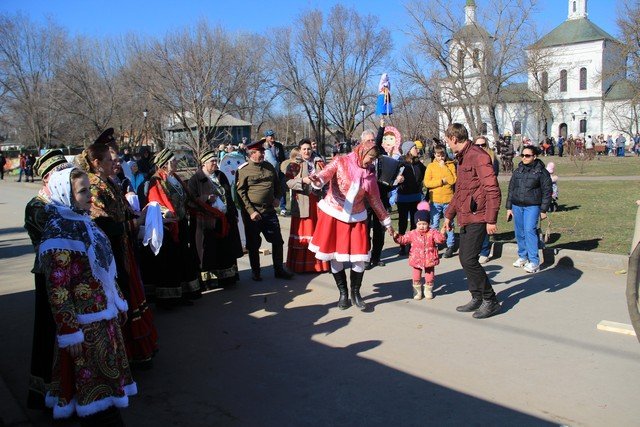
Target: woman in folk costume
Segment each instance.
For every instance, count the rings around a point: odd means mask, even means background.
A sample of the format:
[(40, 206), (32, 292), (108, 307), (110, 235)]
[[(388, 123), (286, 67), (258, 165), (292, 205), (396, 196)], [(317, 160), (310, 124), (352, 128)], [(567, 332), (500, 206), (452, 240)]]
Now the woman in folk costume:
[(51, 201), (45, 208), (49, 217), (39, 249), (39, 257), (56, 326), (57, 334), (51, 388), (46, 398), (47, 407), (53, 408), (53, 418), (69, 418), (75, 413), (80, 417), (81, 425), (124, 425), (117, 408), (128, 407), (128, 396), (137, 394), (137, 387), (131, 376), (120, 325), (125, 323), (127, 316), (127, 304), (116, 282), (116, 265), (108, 238), (88, 215), (91, 199), (89, 179), (81, 169), (69, 168), (51, 174), (48, 184)]
[(121, 190), (110, 178), (113, 172), (114, 158), (117, 158), (117, 152), (103, 143), (94, 143), (76, 157), (76, 163), (88, 173), (92, 197), (90, 213), (91, 217), (107, 236), (110, 241), (118, 273), (117, 281), (120, 288), (124, 294), (129, 306), (128, 321), (123, 327), (123, 334), (129, 359), (134, 366), (149, 368), (158, 349), (157, 342), (157, 334), (152, 313), (147, 304), (146, 298), (133, 242), (137, 237), (139, 225), (144, 224), (144, 217), (136, 217)]
[(145, 284), (154, 290), (157, 305), (167, 309), (177, 305), (193, 305), (191, 299), (195, 299), (201, 296), (198, 274), (199, 270), (197, 254), (190, 238), (191, 234), (189, 230), (187, 205), (188, 201), (188, 190), (176, 173), (177, 169), (177, 160), (172, 152), (166, 148), (155, 154), (154, 161), (157, 168), (156, 172), (149, 181), (148, 202), (156, 202), (160, 205), (165, 225), (162, 247), (156, 256), (149, 247), (142, 248), (142, 270)]
[(61, 150), (53, 149), (46, 152), (36, 160), (33, 171), (42, 177), (43, 186), (37, 195), (27, 203), (25, 210), (25, 227), (34, 247), (36, 254), (33, 271), (35, 282), (35, 294), (34, 323), (27, 407), (31, 409), (45, 409), (45, 397), (50, 388), (56, 327), (52, 314), (47, 293), (45, 277), (38, 261), (38, 251), (44, 229), (48, 220), (48, 215), (44, 207), (50, 202), (50, 193), (47, 185), (50, 175), (56, 171), (72, 167), (65, 158)]
[(318, 220), (317, 206), (320, 196), (320, 192), (312, 189), (310, 185), (303, 183), (303, 179), (325, 168), (325, 163), (319, 156), (315, 156), (309, 139), (304, 139), (299, 142), (300, 157), (288, 164), (285, 172), (287, 186), (292, 190), (291, 205), (291, 222), (286, 265), (292, 271), (298, 273), (313, 272), (325, 272), (329, 270), (329, 263), (316, 258), (313, 252), (309, 251), (309, 244)]
[(367, 307), (362, 298), (360, 292), (365, 266), (370, 257), (369, 252), (370, 247), (367, 231), (367, 214), (365, 199), (372, 208), (380, 221), (393, 236), (393, 230), (389, 215), (381, 202), (375, 175), (372, 165), (378, 155), (373, 132), (363, 132), (363, 139), (353, 152), (345, 156), (338, 156), (322, 170), (302, 179), (304, 184), (311, 184), (318, 190), (328, 183), (329, 187), (327, 194), (319, 203), (318, 222), (309, 246), (310, 250), (316, 253), (316, 258), (331, 262), (331, 270), (340, 293), (338, 306), (341, 310), (349, 307), (349, 297), (347, 293), (347, 281), (343, 263), (351, 262), (350, 280), (351, 284), (351, 299), (354, 305), (363, 311)]
[[(243, 252), (238, 227), (238, 213), (232, 198), (232, 194), (230, 184), (225, 175), (218, 167), (218, 159), (215, 150), (206, 150), (200, 157), (200, 162), (202, 166), (188, 181), (188, 187), (192, 197), (204, 208), (195, 213), (196, 226), (192, 227), (194, 243), (199, 257), (201, 282), (206, 287), (212, 287), (211, 282), (217, 278), (217, 285), (223, 287), (230, 286), (236, 283), (238, 279), (237, 259), (243, 257)], [(215, 210), (218, 215), (225, 215), (228, 226), (225, 230), (224, 223), (212, 215), (208, 215), (205, 210)]]

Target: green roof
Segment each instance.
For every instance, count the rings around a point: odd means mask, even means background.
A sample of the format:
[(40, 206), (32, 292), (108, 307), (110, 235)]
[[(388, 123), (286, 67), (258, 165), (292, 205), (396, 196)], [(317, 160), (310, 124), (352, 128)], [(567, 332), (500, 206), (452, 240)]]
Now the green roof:
[(615, 38), (592, 22), (587, 18), (581, 18), (579, 19), (567, 20), (554, 29), (531, 46), (533, 48), (542, 48), (580, 43), (601, 40), (608, 40), (618, 42)]
[(492, 38), (490, 34), (482, 27), (476, 24), (469, 24), (471, 25), (466, 25), (454, 33), (452, 38), (453, 40), (478, 41), (488, 40)]
[(637, 92), (637, 88), (633, 84), (632, 82), (626, 79), (622, 79), (613, 83), (609, 89), (606, 92), (604, 96), (605, 100), (609, 101), (620, 100), (628, 100), (633, 98)]
[(499, 95), (499, 101), (508, 103), (521, 102), (529, 102), (538, 101), (541, 99), (534, 92), (528, 89), (527, 83), (511, 83), (501, 89)]
[(466, 6), (476, 6), (475, 1), (476, 0), (466, 0)]

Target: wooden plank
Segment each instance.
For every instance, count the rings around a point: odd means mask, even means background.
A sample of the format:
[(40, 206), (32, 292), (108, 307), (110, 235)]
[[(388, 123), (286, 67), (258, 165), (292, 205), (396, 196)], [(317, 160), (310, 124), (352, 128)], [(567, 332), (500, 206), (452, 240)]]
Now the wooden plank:
[(597, 329), (605, 331), (618, 333), (633, 336), (637, 336), (632, 326), (628, 324), (621, 323), (604, 320), (597, 324)]

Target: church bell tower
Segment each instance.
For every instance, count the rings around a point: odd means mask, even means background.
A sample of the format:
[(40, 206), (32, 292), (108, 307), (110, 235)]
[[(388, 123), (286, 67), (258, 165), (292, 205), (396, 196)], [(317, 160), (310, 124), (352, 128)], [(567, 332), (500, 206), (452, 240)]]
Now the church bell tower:
[(568, 0), (568, 19), (570, 20), (586, 18), (588, 17), (587, 8), (587, 0)]

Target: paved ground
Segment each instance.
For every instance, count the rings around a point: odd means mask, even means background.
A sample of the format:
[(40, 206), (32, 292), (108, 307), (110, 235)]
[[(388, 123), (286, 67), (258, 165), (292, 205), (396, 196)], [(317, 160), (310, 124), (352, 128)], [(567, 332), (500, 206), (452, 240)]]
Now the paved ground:
[[(290, 282), (274, 281), (269, 256), (263, 257), (265, 282), (255, 283), (248, 280), (248, 259), (240, 260), (242, 282), (233, 290), (208, 292), (194, 307), (155, 313), (161, 348), (152, 371), (134, 373), (141, 392), (123, 413), (128, 425), (184, 426), (245, 425), (543, 425), (636, 426), (640, 415), (636, 394), (640, 377), (639, 342), (633, 337), (597, 331), (597, 322), (607, 320), (628, 323), (624, 291), (626, 276), (615, 274), (613, 269), (594, 269), (588, 258), (574, 257), (572, 252), (561, 252), (537, 275), (528, 275), (510, 265), (514, 252), (508, 246), (486, 266), (506, 312), (499, 316), (480, 321), (456, 312), (454, 307), (469, 300), (465, 280), (456, 258), (444, 260), (438, 268), (436, 299), (429, 301), (411, 301), (407, 258), (396, 258), (394, 248), (385, 249), (388, 265), (365, 273), (363, 293), (371, 308), (364, 313), (352, 308), (342, 312), (335, 307), (337, 292), (330, 275), (300, 275)], [(50, 425), (46, 417), (24, 408), (31, 341), (33, 292), (30, 271), (33, 254), (22, 224), (24, 203), (37, 192), (37, 185), (0, 182), (0, 339), (3, 351), (0, 367), (0, 413), (6, 425)]]

